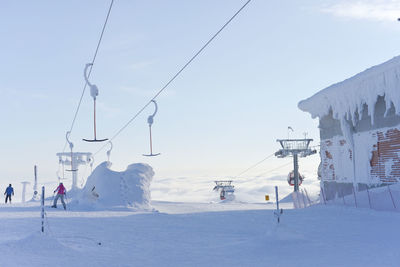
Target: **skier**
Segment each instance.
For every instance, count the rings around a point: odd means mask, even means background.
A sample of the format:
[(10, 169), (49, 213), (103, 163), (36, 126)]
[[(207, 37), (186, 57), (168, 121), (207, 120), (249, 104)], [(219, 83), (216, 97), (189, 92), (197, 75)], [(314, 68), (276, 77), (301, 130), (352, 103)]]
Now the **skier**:
[(66, 190), (62, 183), (61, 182), (54, 192), (55, 194), (57, 191), (57, 194), (54, 200), (54, 202), (52, 206), (50, 207), (55, 208), (57, 208), (57, 202), (60, 197), (61, 199), (61, 201), (65, 211), (66, 209), (66, 205), (64, 201), (64, 195), (66, 194)]
[(10, 183), (9, 185), (6, 189), (4, 195), (6, 195), (5, 202), (6, 204), (7, 202), (8, 198), (11, 205), (11, 195), (14, 195), (14, 191), (12, 186)]

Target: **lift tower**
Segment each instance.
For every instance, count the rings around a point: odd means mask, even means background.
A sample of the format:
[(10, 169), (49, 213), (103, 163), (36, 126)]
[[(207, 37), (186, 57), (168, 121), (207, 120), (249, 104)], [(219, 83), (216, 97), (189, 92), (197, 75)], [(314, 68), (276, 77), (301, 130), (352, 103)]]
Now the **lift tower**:
[(55, 154), (60, 158), (59, 159), (59, 163), (63, 165), (71, 166), (71, 170), (66, 170), (72, 172), (72, 189), (74, 189), (78, 188), (78, 170), (80, 165), (84, 165), (88, 164), (92, 162), (92, 153), (88, 152), (63, 152)]
[(299, 185), (298, 156), (305, 157), (316, 153), (318, 151), (310, 149), (309, 146), (310, 142), (314, 139), (310, 139), (304, 138), (306, 139), (278, 139), (277, 142), (279, 142), (282, 148), (275, 153), (275, 156), (279, 158), (284, 158), (289, 156), (293, 156), (294, 170), (294, 190), (295, 192), (299, 191)]

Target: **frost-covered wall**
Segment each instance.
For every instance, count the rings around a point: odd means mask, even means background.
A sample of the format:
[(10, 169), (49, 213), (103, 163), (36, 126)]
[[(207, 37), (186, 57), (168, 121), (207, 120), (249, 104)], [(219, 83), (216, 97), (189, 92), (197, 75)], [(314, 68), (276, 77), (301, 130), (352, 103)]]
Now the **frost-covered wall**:
[(400, 58), (396, 57), (389, 61), (369, 69), (349, 79), (331, 86), (319, 92), (313, 96), (299, 103), (299, 108), (310, 113), (313, 118), (318, 117), (320, 122), (320, 136), (321, 140), (319, 176), (327, 199), (331, 199), (340, 196), (352, 194), (354, 189), (358, 191), (373, 187), (400, 182)]

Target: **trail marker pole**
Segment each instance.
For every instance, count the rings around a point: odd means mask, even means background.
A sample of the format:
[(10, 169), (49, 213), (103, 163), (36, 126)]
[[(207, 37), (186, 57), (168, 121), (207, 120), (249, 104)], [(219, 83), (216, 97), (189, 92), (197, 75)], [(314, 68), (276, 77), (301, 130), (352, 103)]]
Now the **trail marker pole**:
[(44, 233), (44, 206), (45, 192), (45, 188), (43, 185), (42, 187), (41, 204), (41, 232)]
[(280, 215), (282, 214), (283, 210), (280, 210), (279, 207), (279, 199), (278, 190), (278, 186), (275, 186), (276, 202), (276, 211), (274, 213), (277, 218), (278, 223), (280, 223)]
[(37, 201), (38, 199), (37, 183), (37, 167), (38, 166), (34, 165), (34, 186), (33, 188), (34, 192), (33, 199)]

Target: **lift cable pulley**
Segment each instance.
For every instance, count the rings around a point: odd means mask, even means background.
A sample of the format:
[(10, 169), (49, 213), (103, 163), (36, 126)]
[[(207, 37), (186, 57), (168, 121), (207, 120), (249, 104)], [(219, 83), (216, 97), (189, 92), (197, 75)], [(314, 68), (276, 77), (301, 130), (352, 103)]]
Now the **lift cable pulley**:
[(89, 142), (103, 142), (108, 140), (108, 138), (102, 139), (97, 139), (96, 132), (96, 99), (98, 95), (98, 89), (96, 85), (92, 84), (89, 82), (87, 72), (88, 68), (92, 66), (94, 64), (90, 63), (87, 63), (84, 70), (84, 77), (87, 84), (90, 88), (90, 93), (94, 103), (94, 139), (83, 139), (84, 141)]
[(156, 114), (158, 110), (158, 108), (157, 104), (155, 100), (151, 100), (151, 102), (153, 102), (155, 106), (155, 110), (153, 114), (148, 117), (147, 121), (149, 125), (149, 129), (150, 145), (150, 154), (143, 154), (143, 156), (157, 156), (161, 154), (159, 153), (153, 154), (152, 145), (152, 133), (151, 128), (154, 121), (154, 119), (153, 119)]

